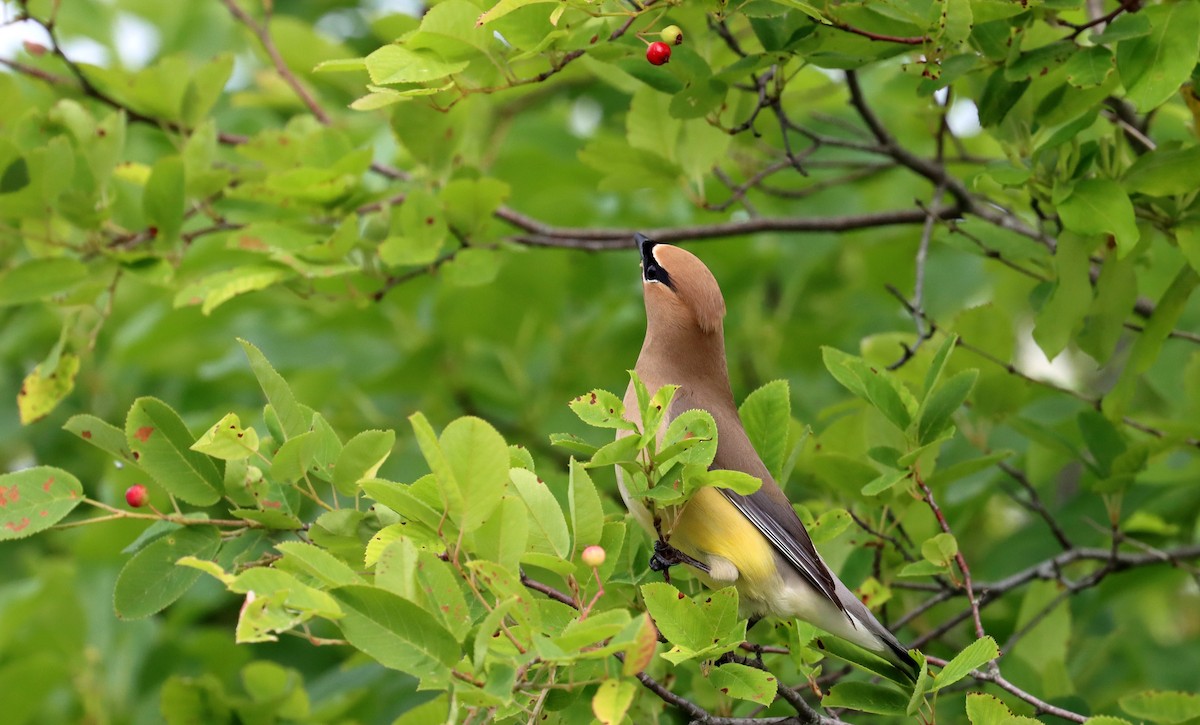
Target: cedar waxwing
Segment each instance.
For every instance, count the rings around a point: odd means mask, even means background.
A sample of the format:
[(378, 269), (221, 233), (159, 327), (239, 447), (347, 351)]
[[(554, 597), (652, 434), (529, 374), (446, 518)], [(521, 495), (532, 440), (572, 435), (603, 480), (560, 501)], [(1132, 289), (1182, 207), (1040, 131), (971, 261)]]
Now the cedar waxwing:
[[(761, 488), (747, 497), (722, 488), (702, 487), (682, 509), (670, 534), (669, 547), (657, 541), (653, 569), (686, 562), (699, 570), (698, 576), (712, 587), (737, 586), (743, 615), (797, 617), (895, 663), (915, 678), (919, 666), (906, 650), (824, 563), (787, 497), (773, 479), (746, 434), (731, 392), (723, 339), (724, 300), (713, 274), (696, 256), (680, 248), (655, 242), (638, 233), (634, 238), (641, 252), (643, 289), (648, 328), (635, 370), (651, 394), (668, 383), (680, 386), (663, 421), (662, 430), (680, 413), (699, 408), (711, 413), (717, 427), (717, 449), (712, 468), (742, 471), (762, 480)], [(654, 536), (658, 536), (648, 508), (629, 495), (618, 468), (618, 482), (623, 499), (635, 519)], [(638, 411), (637, 397), (632, 383), (623, 400), (627, 411)], [(677, 549), (664, 559), (660, 554)]]

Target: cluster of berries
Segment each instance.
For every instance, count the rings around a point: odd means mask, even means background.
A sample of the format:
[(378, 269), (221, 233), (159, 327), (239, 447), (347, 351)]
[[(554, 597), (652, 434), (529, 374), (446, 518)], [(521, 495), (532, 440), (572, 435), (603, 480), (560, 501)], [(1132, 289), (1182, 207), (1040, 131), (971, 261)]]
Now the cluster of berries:
[(651, 43), (647, 49), (646, 58), (651, 65), (659, 66), (669, 62), (673, 45), (679, 45), (683, 43), (683, 31), (676, 25), (670, 25), (663, 29), (660, 34), (661, 41)]

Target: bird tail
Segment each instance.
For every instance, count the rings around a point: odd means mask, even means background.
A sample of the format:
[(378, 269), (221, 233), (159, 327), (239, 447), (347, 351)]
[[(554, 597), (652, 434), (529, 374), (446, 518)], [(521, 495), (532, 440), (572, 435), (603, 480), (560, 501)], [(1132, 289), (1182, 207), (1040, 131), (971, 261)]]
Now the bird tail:
[(890, 632), (885, 629), (877, 634), (887, 647), (886, 659), (899, 667), (902, 673), (915, 683), (920, 673), (920, 667), (918, 663)]

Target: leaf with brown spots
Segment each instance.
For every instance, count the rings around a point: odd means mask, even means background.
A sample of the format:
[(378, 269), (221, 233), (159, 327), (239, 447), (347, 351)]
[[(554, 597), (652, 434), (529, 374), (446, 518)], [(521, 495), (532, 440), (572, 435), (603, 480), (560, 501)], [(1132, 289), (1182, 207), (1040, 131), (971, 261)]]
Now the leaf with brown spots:
[(82, 485), (72, 474), (57, 468), (40, 466), (0, 476), (0, 541), (23, 538), (46, 529), (55, 524), (71, 512), (82, 499)]
[(89, 443), (127, 465), (137, 467), (137, 462), (130, 451), (124, 431), (90, 414), (79, 414), (71, 417), (63, 426), (64, 430), (70, 431)]
[(220, 499), (223, 484), (221, 476), (210, 458), (189, 449), (195, 439), (179, 415), (164, 402), (150, 397), (143, 397), (135, 401), (126, 419), (126, 441), (140, 467), (171, 494), (188, 503), (199, 506), (212, 505)]
[(53, 368), (47, 369), (47, 363), (43, 362), (35, 367), (24, 380), (17, 397), (17, 404), (20, 421), (25, 426), (43, 418), (55, 409), (58, 404), (74, 389), (74, 382), (80, 366), (80, 358), (74, 354), (66, 353), (58, 356)]
[(585, 423), (594, 427), (637, 431), (636, 425), (624, 418), (625, 411), (623, 402), (615, 395), (606, 391), (597, 389), (576, 398), (569, 403), (571, 410)]
[(752, 701), (764, 705), (770, 705), (775, 698), (777, 690), (777, 682), (775, 677), (766, 671), (737, 663), (726, 663), (717, 668), (712, 669), (709, 674), (710, 681), (723, 693), (733, 698)]

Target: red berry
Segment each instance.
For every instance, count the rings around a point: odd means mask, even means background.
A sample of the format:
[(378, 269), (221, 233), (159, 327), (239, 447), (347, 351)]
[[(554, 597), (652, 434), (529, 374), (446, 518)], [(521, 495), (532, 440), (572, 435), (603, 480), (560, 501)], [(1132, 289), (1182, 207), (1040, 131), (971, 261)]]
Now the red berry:
[(136, 484), (129, 487), (125, 493), (125, 500), (130, 507), (139, 508), (147, 504), (149, 498), (147, 490), (145, 486), (141, 484)]
[(649, 45), (646, 54), (647, 59), (652, 65), (659, 66), (668, 62), (671, 55), (671, 47), (663, 42), (655, 42)]

